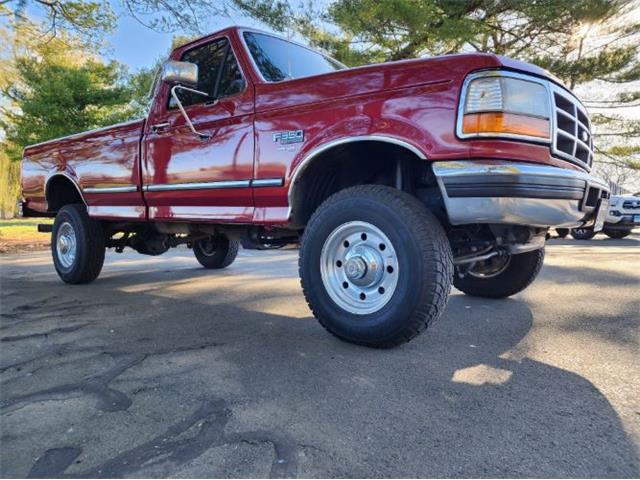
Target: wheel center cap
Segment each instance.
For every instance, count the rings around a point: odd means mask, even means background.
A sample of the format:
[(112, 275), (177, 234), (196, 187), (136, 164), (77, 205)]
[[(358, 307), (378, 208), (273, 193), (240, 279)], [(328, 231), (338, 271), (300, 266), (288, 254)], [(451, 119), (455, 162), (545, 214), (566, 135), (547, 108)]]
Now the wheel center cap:
[(370, 287), (380, 282), (383, 274), (382, 269), (383, 262), (379, 254), (373, 249), (365, 245), (357, 245), (347, 254), (345, 264), (345, 273), (349, 281), (361, 287)]
[(69, 249), (69, 243), (66, 237), (60, 237), (58, 241), (58, 245), (59, 249), (62, 253), (67, 253)]
[(345, 269), (347, 277), (352, 280), (360, 279), (364, 277), (367, 271), (367, 266), (365, 261), (359, 256), (356, 256), (351, 258), (346, 262)]

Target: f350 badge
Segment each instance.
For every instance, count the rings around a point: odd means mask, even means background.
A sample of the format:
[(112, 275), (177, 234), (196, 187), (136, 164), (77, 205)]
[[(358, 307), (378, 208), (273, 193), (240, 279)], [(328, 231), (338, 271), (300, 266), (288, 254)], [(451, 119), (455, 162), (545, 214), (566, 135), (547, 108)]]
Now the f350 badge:
[(300, 143), (304, 141), (304, 130), (292, 130), (290, 131), (286, 131), (276, 132), (272, 134), (272, 138), (274, 143), (279, 143), (280, 145), (279, 150), (291, 150), (296, 147), (292, 144)]

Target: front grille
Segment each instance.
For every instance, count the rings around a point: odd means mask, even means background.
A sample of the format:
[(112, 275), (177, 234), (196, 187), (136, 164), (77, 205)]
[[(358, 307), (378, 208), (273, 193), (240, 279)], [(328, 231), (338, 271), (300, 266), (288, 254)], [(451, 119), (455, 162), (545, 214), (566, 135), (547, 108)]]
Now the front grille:
[(593, 160), (593, 144), (590, 121), (585, 109), (574, 96), (556, 86), (552, 86), (553, 108), (553, 128), (552, 151), (553, 155), (569, 161), (589, 170)]
[(640, 201), (632, 201), (628, 200), (630, 201), (624, 201), (623, 204), (623, 209), (628, 210), (626, 209), (633, 210), (640, 209)]

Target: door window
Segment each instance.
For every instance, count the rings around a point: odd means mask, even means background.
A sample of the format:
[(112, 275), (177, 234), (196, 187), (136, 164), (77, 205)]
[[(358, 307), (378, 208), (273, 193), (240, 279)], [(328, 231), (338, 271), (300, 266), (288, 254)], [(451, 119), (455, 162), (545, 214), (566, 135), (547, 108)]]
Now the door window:
[[(195, 88), (210, 95), (208, 97), (183, 90), (175, 91), (185, 107), (192, 105), (210, 102), (217, 98), (225, 97), (239, 93), (244, 89), (245, 84), (237, 62), (227, 39), (221, 39), (186, 51), (181, 57), (181, 61), (193, 63), (198, 66), (198, 83)], [(170, 95), (168, 107), (173, 108), (178, 107)]]
[(232, 50), (229, 47), (218, 87), (217, 96), (219, 98), (230, 96), (241, 92), (245, 87), (245, 83)]

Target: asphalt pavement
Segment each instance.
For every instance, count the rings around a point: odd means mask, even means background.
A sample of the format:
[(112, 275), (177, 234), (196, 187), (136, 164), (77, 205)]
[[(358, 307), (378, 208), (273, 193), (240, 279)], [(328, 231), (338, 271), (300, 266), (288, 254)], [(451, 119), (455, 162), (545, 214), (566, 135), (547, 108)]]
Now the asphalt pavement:
[(48, 251), (0, 257), (1, 290), (0, 347), (0, 474), (4, 477), (505, 477), (640, 477), (640, 235), (618, 241), (598, 237), (591, 241), (551, 240), (542, 274), (527, 291), (505, 300), (472, 299), (454, 290), (442, 318), (414, 341), (397, 349), (377, 350), (346, 344), (332, 337), (312, 318), (300, 291), (296, 251), (243, 251), (235, 263), (223, 272), (200, 269), (189, 249), (179, 249), (160, 257), (109, 253), (100, 279), (87, 286), (65, 286), (55, 275)]

